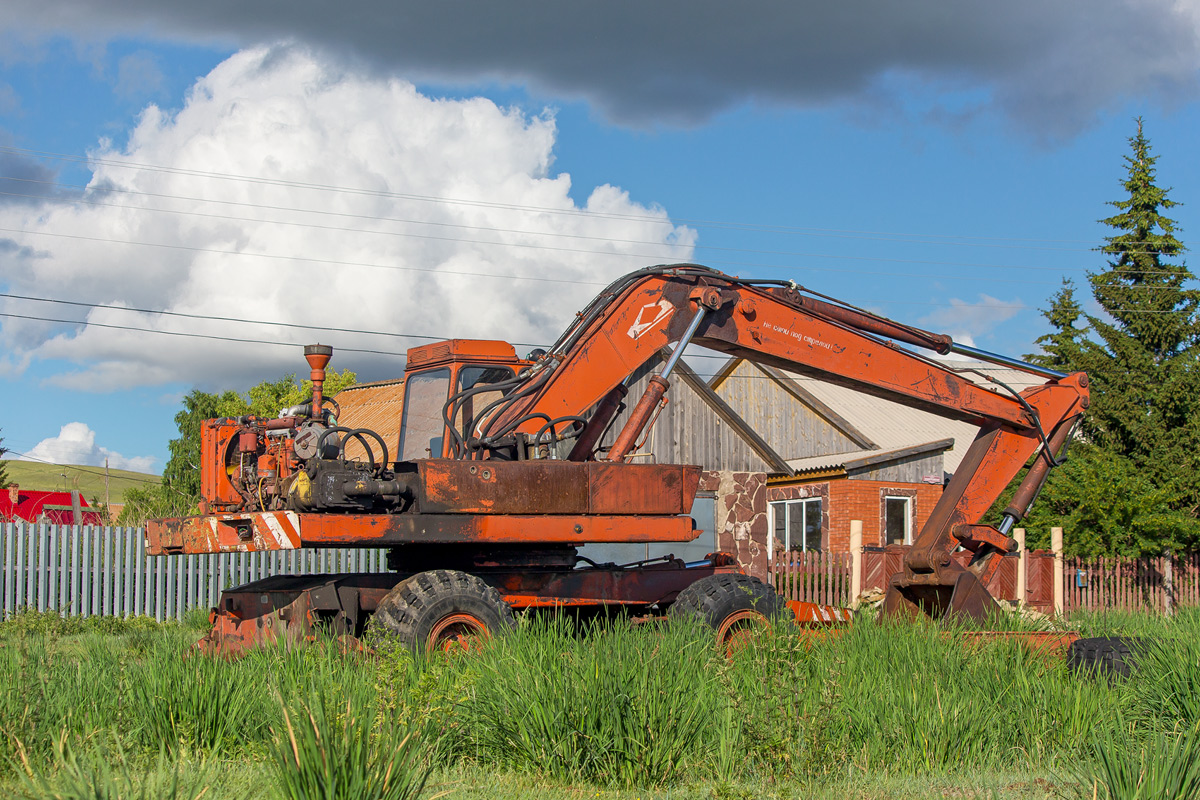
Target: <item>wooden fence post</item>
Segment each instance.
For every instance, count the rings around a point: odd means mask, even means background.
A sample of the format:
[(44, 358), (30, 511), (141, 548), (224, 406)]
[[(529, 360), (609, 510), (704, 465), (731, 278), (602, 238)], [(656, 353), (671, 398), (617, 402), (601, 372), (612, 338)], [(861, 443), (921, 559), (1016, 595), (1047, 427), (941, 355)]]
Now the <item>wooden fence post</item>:
[(1063, 542), (1063, 528), (1054, 526), (1051, 530), (1051, 545), (1054, 555), (1054, 563), (1055, 567), (1053, 587), (1054, 601), (1054, 611), (1057, 616), (1063, 616), (1065, 609), (1064, 596), (1065, 592), (1064, 575)]
[(850, 526), (851, 576), (851, 591), (850, 604), (856, 602), (862, 592), (863, 566), (863, 534), (862, 530), (863, 524), (861, 520), (851, 520)]
[(1012, 535), (1018, 546), (1018, 557), (1015, 596), (1015, 602), (1020, 609), (1025, 606), (1027, 597), (1027, 582), (1028, 556), (1026, 548), (1026, 532), (1024, 528), (1014, 528)]
[(1167, 617), (1172, 616), (1174, 603), (1174, 584), (1173, 555), (1170, 551), (1166, 551), (1163, 555), (1164, 564), (1163, 573), (1164, 612)]

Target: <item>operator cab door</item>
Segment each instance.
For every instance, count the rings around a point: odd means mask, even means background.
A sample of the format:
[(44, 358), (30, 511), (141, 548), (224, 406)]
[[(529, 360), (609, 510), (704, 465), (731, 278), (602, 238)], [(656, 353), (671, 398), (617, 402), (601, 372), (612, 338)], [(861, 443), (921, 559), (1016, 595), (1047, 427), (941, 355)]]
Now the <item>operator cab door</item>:
[[(400, 435), (398, 460), (405, 461), (449, 456), (451, 452), (451, 439), (446, 428), (444, 413), (453, 386), (455, 392), (509, 380), (515, 376), (514, 367), (494, 364), (451, 364), (411, 373), (406, 377)], [(502, 396), (501, 391), (484, 391), (466, 399), (455, 419), (456, 427), (465, 440), (470, 434), (467, 427), (476, 415)]]

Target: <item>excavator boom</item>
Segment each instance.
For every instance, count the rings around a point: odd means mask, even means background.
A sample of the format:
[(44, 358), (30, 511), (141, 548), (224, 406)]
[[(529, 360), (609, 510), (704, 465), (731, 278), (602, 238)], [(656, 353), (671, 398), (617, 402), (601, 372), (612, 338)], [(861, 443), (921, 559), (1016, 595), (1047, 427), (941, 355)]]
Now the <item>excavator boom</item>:
[[(601, 407), (586, 423), (579, 440), (595, 446), (597, 428), (607, 424), (616, 406), (610, 393), (622, 394), (624, 379), (665, 348), (676, 347), (663, 372), (668, 373), (688, 343), (821, 379), (979, 426), (980, 431), (905, 560), (903, 572), (895, 576), (884, 605), (888, 613), (985, 616), (993, 605), (985, 588), (1005, 553), (1017, 547), (1007, 532), (1023, 517), (1088, 403), (1087, 375), (1065, 375), (955, 344), (948, 336), (923, 331), (809, 293), (788, 281), (741, 280), (697, 265), (653, 267), (624, 277), (601, 293), (518, 387), (478, 425), (479, 437), (459, 455), (478, 458), (506, 437), (545, 436), (546, 421), (582, 419), (587, 409)], [(1020, 393), (991, 391), (929, 358), (897, 346), (896, 342), (945, 354), (955, 350), (1043, 374), (1048, 382)], [(577, 444), (569, 458), (622, 461), (667, 391), (666, 375), (655, 376), (611, 449), (601, 455)], [(1039, 454), (997, 529), (978, 523), (1035, 453)], [(949, 555), (960, 546), (975, 554), (964, 570)]]

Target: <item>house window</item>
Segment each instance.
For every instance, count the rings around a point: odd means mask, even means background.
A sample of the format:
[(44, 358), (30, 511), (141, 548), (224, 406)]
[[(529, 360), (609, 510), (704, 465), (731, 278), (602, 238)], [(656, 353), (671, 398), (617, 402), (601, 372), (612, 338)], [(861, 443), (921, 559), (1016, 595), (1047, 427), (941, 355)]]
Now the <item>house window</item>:
[(818, 497), (804, 499), (773, 502), (769, 504), (772, 517), (773, 539), (769, 544), (779, 547), (785, 552), (819, 551), (821, 547), (822, 521), (822, 499)]
[(885, 543), (890, 545), (897, 544), (904, 545), (912, 543), (912, 497), (887, 495), (884, 500)]

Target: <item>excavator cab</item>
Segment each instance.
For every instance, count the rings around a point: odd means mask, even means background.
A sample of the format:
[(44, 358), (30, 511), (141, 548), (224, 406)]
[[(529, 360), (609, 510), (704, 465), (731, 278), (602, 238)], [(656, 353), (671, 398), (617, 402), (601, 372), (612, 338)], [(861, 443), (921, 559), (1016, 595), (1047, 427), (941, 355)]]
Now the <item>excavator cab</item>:
[(463, 440), (471, 436), (471, 421), (490, 404), (504, 396), (504, 385), (515, 378), (518, 372), (532, 363), (518, 357), (512, 345), (502, 341), (455, 339), (412, 348), (408, 351), (403, 408), (397, 461), (410, 461), (429, 458), (450, 457), (453, 453), (452, 437), (447, 428), (445, 413), (450, 397), (462, 393), (464, 398), (455, 410), (454, 424), (457, 433)]

